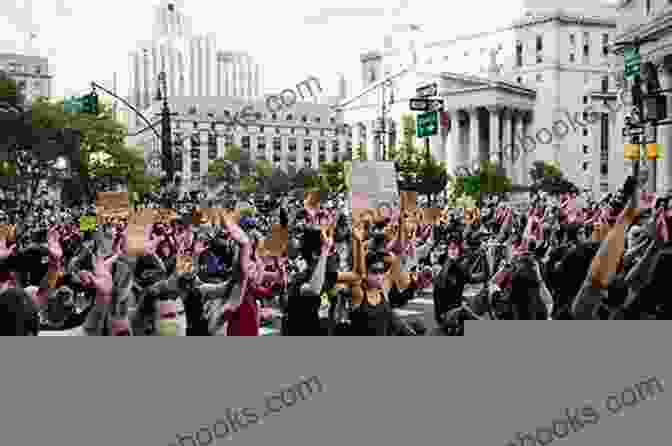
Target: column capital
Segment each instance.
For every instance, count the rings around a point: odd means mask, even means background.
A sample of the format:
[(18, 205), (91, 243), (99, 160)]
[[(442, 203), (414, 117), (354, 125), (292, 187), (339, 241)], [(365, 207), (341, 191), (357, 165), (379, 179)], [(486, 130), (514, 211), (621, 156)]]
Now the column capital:
[(509, 107), (503, 107), (501, 111), (502, 117), (506, 119), (510, 119), (512, 117), (513, 113), (513, 109)]
[(469, 106), (464, 109), (470, 116), (472, 116), (478, 113), (478, 110), (482, 107), (478, 106)]
[(488, 111), (490, 114), (501, 112), (503, 109), (503, 107), (499, 105), (490, 105), (485, 107)]

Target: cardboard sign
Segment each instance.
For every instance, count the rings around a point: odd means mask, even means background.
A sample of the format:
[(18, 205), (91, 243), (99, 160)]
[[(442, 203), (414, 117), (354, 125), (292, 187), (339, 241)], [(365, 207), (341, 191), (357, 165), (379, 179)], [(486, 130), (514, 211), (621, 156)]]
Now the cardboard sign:
[(5, 240), (8, 242), (12, 242), (16, 240), (16, 225), (10, 225), (2, 224), (4, 225), (0, 225), (0, 240)]
[(119, 218), (128, 217), (129, 209), (129, 197), (128, 192), (97, 192), (96, 207), (99, 224), (106, 219), (113, 218)]
[(385, 161), (380, 162), (366, 161), (356, 161), (352, 163), (351, 182), (351, 189), (350, 200), (352, 204), (351, 208), (359, 207), (354, 205), (355, 194), (366, 194), (370, 202), (368, 207), (378, 207), (383, 203), (393, 203), (398, 195), (397, 180), (397, 175), (393, 162)]
[(193, 259), (191, 256), (179, 255), (177, 256), (176, 271), (179, 273), (188, 273), (193, 272)]

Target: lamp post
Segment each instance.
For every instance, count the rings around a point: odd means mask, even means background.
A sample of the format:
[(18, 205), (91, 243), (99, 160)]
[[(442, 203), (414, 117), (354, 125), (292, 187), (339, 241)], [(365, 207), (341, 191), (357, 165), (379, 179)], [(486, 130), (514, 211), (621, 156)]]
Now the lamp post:
[(166, 73), (162, 71), (158, 76), (158, 82), (155, 101), (163, 101), (161, 112), (161, 141), (162, 161), (163, 169), (166, 173), (168, 183), (172, 183), (174, 179), (174, 164), (172, 148), (171, 131), (171, 121), (170, 123), (171, 113), (168, 105), (167, 96), (168, 92), (167, 87)]

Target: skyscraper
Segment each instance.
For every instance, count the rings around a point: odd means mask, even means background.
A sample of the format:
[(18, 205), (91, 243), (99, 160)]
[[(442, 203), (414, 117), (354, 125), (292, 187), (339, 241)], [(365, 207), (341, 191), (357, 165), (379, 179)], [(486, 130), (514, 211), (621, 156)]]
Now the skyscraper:
[(143, 109), (150, 107), (157, 87), (157, 76), (163, 70), (166, 74), (168, 96), (195, 96), (202, 97), (227, 96), (253, 98), (260, 97), (262, 92), (260, 87), (261, 69), (246, 53), (221, 52), (217, 50), (215, 33), (193, 34), (192, 19), (183, 13), (184, 0), (162, 0), (154, 9), (154, 20), (151, 40), (139, 42), (137, 49), (130, 52), (130, 81), (129, 102), (138, 108)]

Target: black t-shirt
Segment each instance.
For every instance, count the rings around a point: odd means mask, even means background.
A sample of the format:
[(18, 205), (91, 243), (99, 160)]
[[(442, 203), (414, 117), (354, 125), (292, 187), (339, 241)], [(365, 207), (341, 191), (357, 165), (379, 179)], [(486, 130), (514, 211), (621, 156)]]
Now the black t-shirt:
[(351, 313), (351, 331), (354, 336), (386, 336), (391, 332), (392, 310), (389, 303), (384, 301), (377, 305), (370, 305), (365, 298), (363, 303)]
[[(296, 273), (288, 288), (287, 325), (287, 336), (320, 336), (325, 334), (323, 327), (320, 322), (319, 311), (321, 304), (321, 298), (319, 294), (315, 294), (307, 293), (301, 294), (301, 286), (309, 282), (312, 276), (312, 270), (308, 270)], [(325, 284), (336, 283), (337, 271), (325, 272)]]
[(191, 290), (186, 293), (183, 300), (187, 324), (186, 336), (210, 336), (208, 325), (208, 321), (204, 313), (204, 306), (205, 300), (202, 294), (197, 290)]

